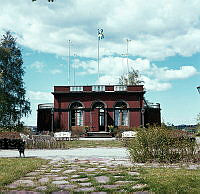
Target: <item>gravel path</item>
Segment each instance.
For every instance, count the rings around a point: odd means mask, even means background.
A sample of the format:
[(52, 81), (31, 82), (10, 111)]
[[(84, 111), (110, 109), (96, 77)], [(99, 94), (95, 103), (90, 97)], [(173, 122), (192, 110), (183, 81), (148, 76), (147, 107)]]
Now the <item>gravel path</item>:
[[(29, 149), (31, 150), (27, 149), (25, 151), (25, 156), (28, 157), (37, 157), (45, 159), (57, 160), (70, 159), (81, 159), (96, 158), (100, 158), (119, 159), (123, 159), (128, 160), (129, 158), (129, 154), (126, 148), (75, 148), (77, 149), (59, 150), (48, 150), (44, 149), (42, 150), (36, 149), (38, 150)], [(0, 157), (19, 157), (19, 154), (17, 150), (0, 150)]]

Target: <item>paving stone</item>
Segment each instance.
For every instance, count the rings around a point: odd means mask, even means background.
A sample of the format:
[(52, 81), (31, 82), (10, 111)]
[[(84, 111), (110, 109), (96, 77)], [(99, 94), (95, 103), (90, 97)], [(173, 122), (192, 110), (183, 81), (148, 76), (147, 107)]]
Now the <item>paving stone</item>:
[(22, 191), (15, 190), (17, 191), (14, 190), (12, 191), (6, 191), (6, 194), (40, 194), (40, 192), (29, 191), (21, 190)]
[(36, 187), (35, 190), (42, 191), (43, 191), (47, 190), (47, 186), (38, 186), (40, 187)]
[(140, 175), (140, 173), (136, 172), (128, 172), (129, 175), (136, 176)]
[(80, 177), (80, 175), (72, 175), (71, 178), (76, 178)]
[(187, 168), (187, 169), (194, 170), (198, 169), (199, 165), (189, 165)]
[[(53, 168), (61, 168), (61, 164), (57, 164), (53, 166), (55, 167)], [(63, 165), (63, 164), (62, 163), (62, 165)]]
[(39, 170), (35, 170), (35, 172), (43, 172), (47, 169), (42, 170), (40, 168)]
[(48, 182), (49, 180), (49, 178), (48, 177), (45, 177), (41, 178), (37, 181), (40, 182), (42, 184), (44, 184)]
[(12, 183), (10, 184), (5, 187), (13, 189), (11, 188), (17, 188), (18, 186), (18, 184)]
[(71, 172), (76, 172), (76, 170), (72, 170), (74, 169), (70, 170), (66, 170), (62, 173), (64, 174), (73, 173)]
[(49, 172), (60, 172), (62, 170), (60, 169), (53, 169)]
[(19, 186), (22, 185), (26, 187), (30, 187), (35, 186), (34, 182), (31, 180), (18, 180), (13, 183), (14, 184), (15, 184)]
[(115, 184), (121, 184), (119, 185), (124, 184), (129, 184), (134, 182), (132, 181), (116, 181)]
[(106, 168), (98, 168), (101, 170), (109, 170)]
[(120, 174), (120, 172), (115, 170), (108, 170), (109, 173), (116, 174), (114, 175)]
[(81, 164), (88, 163), (88, 161), (81, 160), (83, 161), (74, 161), (77, 163)]
[(85, 182), (87, 183), (79, 183), (79, 185), (84, 186), (91, 186), (93, 184), (89, 182)]
[(96, 181), (99, 183), (106, 183), (110, 181), (110, 178), (106, 176), (97, 176), (99, 177), (95, 177)]
[(77, 185), (69, 184), (65, 185), (59, 185), (57, 186), (61, 189), (65, 189), (65, 190), (77, 188)]
[(91, 194), (107, 194), (107, 192), (91, 192)]
[(60, 180), (58, 181), (52, 181), (52, 184), (61, 185), (70, 183), (69, 182), (64, 180)]
[(94, 191), (96, 189), (93, 187), (85, 187), (77, 189), (74, 191), (79, 192), (85, 192)]
[(33, 176), (29, 177), (24, 177), (25, 179), (29, 179), (32, 180), (36, 178)]
[(58, 177), (58, 175), (52, 174), (45, 174), (42, 176), (51, 177)]
[(50, 166), (46, 165), (42, 165), (41, 168), (48, 168)]
[(86, 172), (77, 172), (80, 174), (86, 174)]
[(147, 186), (146, 184), (137, 184), (132, 187), (134, 189), (141, 189)]
[(63, 177), (54, 177), (51, 179), (56, 180), (63, 180), (69, 178), (65, 176)]
[(78, 179), (71, 179), (71, 181), (76, 182), (84, 182), (90, 180), (87, 178), (80, 178)]
[(103, 188), (109, 189), (113, 189), (119, 187), (121, 185), (102, 185)]
[(112, 177), (116, 178), (123, 178), (125, 176), (119, 175), (116, 175)]
[(87, 172), (96, 171), (98, 169), (96, 168), (88, 168), (84, 170)]
[(31, 172), (27, 174), (25, 175), (27, 176), (35, 176), (40, 174), (40, 172)]

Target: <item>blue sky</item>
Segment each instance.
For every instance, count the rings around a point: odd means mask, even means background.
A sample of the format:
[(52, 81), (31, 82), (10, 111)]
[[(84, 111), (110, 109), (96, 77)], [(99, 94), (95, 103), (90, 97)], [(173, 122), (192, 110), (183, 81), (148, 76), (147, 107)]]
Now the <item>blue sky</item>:
[[(22, 49), (25, 69), (26, 73), (24, 77), (25, 86), (27, 90), (27, 97), (31, 102), (32, 114), (27, 118), (23, 119), (26, 125), (36, 125), (37, 115), (37, 105), (41, 103), (53, 102), (53, 96), (51, 93), (54, 85), (67, 85), (69, 77), (68, 72), (68, 40), (72, 40), (71, 53), (71, 70), (70, 84), (73, 85), (74, 81), (73, 73), (75, 68), (76, 85), (109, 84), (117, 84), (119, 76), (127, 72), (127, 62), (125, 57), (127, 45), (127, 39), (130, 39), (129, 46), (129, 68), (133, 68), (139, 70), (147, 92), (145, 96), (147, 100), (160, 103), (162, 109), (161, 114), (163, 122), (177, 125), (182, 124), (195, 124), (197, 115), (200, 111), (200, 93), (199, 95), (196, 88), (200, 83), (200, 70), (199, 66), (200, 60), (200, 13), (199, 8), (200, 0), (187, 1), (183, 0), (162, 0), (164, 1), (154, 0), (149, 1), (143, 0), (104, 0), (100, 1), (94, 0), (57, 0), (53, 3), (50, 3), (46, 0), (37, 0), (35, 3), (30, 0), (0, 0), (4, 3), (0, 3), (0, 33), (1, 37), (8, 29), (12, 32), (17, 39), (18, 43)], [(100, 76), (98, 80), (97, 63), (97, 28), (103, 28), (105, 37), (100, 43)]]

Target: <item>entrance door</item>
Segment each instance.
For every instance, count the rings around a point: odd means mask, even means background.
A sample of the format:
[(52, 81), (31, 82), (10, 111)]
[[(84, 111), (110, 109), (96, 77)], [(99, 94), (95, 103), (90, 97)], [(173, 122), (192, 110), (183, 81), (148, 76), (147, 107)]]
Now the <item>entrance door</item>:
[(92, 116), (92, 131), (105, 131), (105, 115), (104, 104), (102, 102), (98, 102), (94, 104), (92, 108), (92, 112), (91, 110), (92, 114), (91, 114)]
[(99, 114), (98, 109), (94, 108), (96, 109), (94, 109), (91, 111), (92, 121), (92, 131), (96, 132), (99, 131), (99, 120), (98, 122)]
[(99, 131), (105, 131), (105, 113), (104, 109), (99, 109)]

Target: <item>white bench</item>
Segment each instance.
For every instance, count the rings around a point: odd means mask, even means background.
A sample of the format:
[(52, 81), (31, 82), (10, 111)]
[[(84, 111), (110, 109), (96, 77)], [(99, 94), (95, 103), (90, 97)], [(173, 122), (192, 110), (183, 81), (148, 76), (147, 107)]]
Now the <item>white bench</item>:
[(122, 138), (131, 138), (136, 137), (137, 132), (131, 131), (125, 131), (123, 132), (122, 133)]
[(54, 133), (54, 138), (57, 140), (69, 140), (70, 142), (71, 138), (71, 132), (58, 132)]

